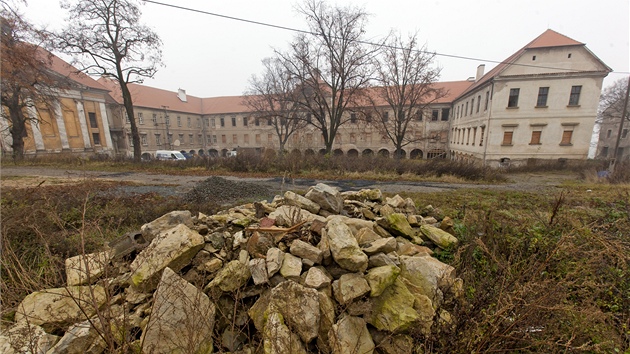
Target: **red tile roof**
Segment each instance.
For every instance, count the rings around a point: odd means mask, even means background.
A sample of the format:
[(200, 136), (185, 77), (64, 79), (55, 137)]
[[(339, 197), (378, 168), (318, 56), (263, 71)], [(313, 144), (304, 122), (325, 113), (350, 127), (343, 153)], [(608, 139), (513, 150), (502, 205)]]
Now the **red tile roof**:
[(222, 97), (216, 97), (206, 98), (202, 99), (202, 114), (209, 114), (232, 113), (239, 113), (248, 112), (252, 110), (245, 105), (243, 103), (244, 96), (224, 96)]
[(534, 48), (553, 47), (561, 46), (584, 45), (584, 43), (579, 42), (557, 32), (550, 29), (548, 29), (527, 45), (524, 47), (528, 49)]
[[(242, 113), (252, 111), (243, 102), (245, 96), (229, 96), (202, 98), (187, 95), (187, 102), (182, 102), (177, 96), (177, 92), (160, 89), (138, 84), (129, 84), (129, 88), (132, 94), (134, 106), (157, 109), (163, 109), (163, 106), (168, 106), (168, 110), (194, 114), (219, 114)], [(436, 100), (434, 103), (450, 103), (474, 82), (468, 81), (452, 81), (450, 82), (440, 82), (433, 84), (437, 87), (447, 90), (448, 94)], [(122, 104), (123, 102), (121, 93), (117, 83), (111, 79), (101, 78), (97, 81), (110, 90), (110, 95), (117, 103)]]
[[(202, 109), (202, 99), (194, 96), (186, 95), (186, 102), (179, 99), (177, 92), (170, 91), (133, 83), (129, 83), (128, 87), (131, 93), (134, 106), (147, 108), (162, 109), (166, 106), (168, 111), (172, 111), (195, 114), (200, 114)], [(117, 82), (111, 79), (102, 77), (97, 81), (111, 90), (110, 96), (119, 104), (123, 104), (122, 94)]]
[[(474, 82), (465, 80), (467, 81), (460, 81), (438, 82), (434, 83), (433, 87), (437, 89), (442, 89), (446, 91), (445, 95), (436, 99), (435, 96), (425, 98), (425, 102), (440, 103), (450, 103), (456, 98)], [(388, 104), (378, 92), (384, 87), (371, 87), (365, 91), (368, 96), (371, 96), (377, 106), (387, 106)]]
[(60, 58), (42, 48), (39, 48), (39, 55), (42, 55), (42, 57), (50, 59), (50, 69), (59, 74), (72, 80), (77, 83), (90, 88), (99, 90), (108, 91), (108, 89), (92, 78), (66, 62)]
[(497, 65), (480, 79), (463, 92), (462, 91), (461, 97), (490, 81), (517, 60), (526, 50), (530, 49), (550, 47), (573, 46), (584, 46), (585, 44), (574, 40), (553, 30), (547, 28), (547, 30), (506, 59)]

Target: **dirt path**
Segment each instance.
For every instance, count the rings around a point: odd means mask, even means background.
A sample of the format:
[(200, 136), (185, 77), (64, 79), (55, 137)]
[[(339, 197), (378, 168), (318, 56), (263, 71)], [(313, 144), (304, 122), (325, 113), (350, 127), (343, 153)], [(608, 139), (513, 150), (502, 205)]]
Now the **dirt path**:
[[(221, 176), (227, 179), (264, 185), (277, 193), (288, 190), (304, 190), (311, 186), (321, 182), (337, 187), (342, 191), (369, 188), (378, 188), (385, 192), (395, 193), (408, 192), (439, 192), (467, 188), (473, 188), (503, 190), (537, 191), (541, 192), (559, 187), (563, 182), (577, 178), (571, 174), (549, 173), (525, 174), (511, 175), (509, 183), (499, 184), (469, 184), (430, 182), (390, 181), (385, 182), (362, 180), (331, 180), (297, 179), (285, 180), (281, 177), (267, 178), (244, 178), (229, 176)], [(161, 174), (153, 174), (137, 172), (110, 172), (74, 170), (27, 166), (2, 166), (0, 170), (1, 182), (2, 187), (26, 187), (38, 185), (72, 183), (92, 179), (135, 183), (139, 193), (148, 188), (167, 195), (182, 194), (190, 190), (199, 182), (204, 180), (210, 176), (185, 176)]]

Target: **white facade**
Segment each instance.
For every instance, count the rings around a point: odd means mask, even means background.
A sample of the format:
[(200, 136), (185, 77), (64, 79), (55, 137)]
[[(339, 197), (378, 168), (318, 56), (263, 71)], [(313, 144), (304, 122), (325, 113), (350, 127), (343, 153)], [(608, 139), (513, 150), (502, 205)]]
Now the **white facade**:
[(484, 76), (478, 77), (476, 83), (453, 102), (454, 114), (450, 131), (450, 143), (451, 159), (479, 161), (491, 166), (506, 164), (521, 164), (538, 160), (586, 159), (594, 126), (603, 79), (611, 70), (582, 44), (549, 30)]

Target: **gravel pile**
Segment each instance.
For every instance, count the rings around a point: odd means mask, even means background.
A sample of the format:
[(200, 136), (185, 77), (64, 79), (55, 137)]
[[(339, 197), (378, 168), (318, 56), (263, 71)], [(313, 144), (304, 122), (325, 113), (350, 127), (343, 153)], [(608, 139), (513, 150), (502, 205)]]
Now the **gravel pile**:
[(203, 202), (212, 201), (218, 204), (224, 204), (232, 202), (259, 198), (266, 199), (273, 196), (273, 192), (267, 187), (251, 183), (231, 181), (221, 177), (214, 176), (200, 182), (191, 190), (183, 196), (184, 201), (193, 203), (198, 202)]

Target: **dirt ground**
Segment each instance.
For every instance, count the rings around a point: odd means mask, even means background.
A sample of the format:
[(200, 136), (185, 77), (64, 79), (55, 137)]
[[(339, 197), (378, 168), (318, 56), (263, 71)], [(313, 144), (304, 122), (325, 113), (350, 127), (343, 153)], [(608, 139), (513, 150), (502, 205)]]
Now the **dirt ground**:
[[(576, 179), (575, 175), (564, 173), (530, 173), (526, 174), (509, 175), (510, 181), (502, 184), (475, 184), (401, 181), (397, 182), (389, 181), (385, 182), (362, 180), (335, 180), (295, 179), (285, 180), (281, 177), (269, 178), (243, 178), (231, 176), (221, 176), (229, 180), (263, 185), (276, 193), (281, 193), (287, 190), (305, 190), (310, 186), (321, 182), (337, 187), (342, 191), (369, 188), (378, 188), (385, 192), (393, 193), (410, 192), (439, 192), (467, 188), (491, 189), (496, 190), (515, 190), (544, 192), (559, 187), (566, 181)], [(43, 167), (23, 166), (4, 166), (0, 168), (1, 187), (30, 187), (40, 185), (50, 185), (74, 183), (87, 180), (98, 180), (134, 183), (126, 189), (138, 193), (149, 190), (168, 195), (182, 195), (210, 176), (184, 176), (161, 174), (152, 174), (136, 172), (109, 172), (82, 170), (55, 169)]]

